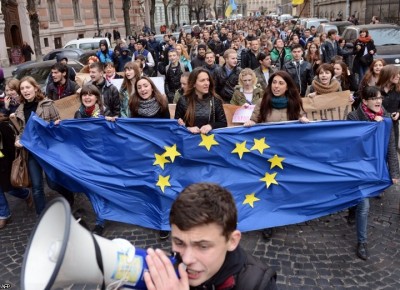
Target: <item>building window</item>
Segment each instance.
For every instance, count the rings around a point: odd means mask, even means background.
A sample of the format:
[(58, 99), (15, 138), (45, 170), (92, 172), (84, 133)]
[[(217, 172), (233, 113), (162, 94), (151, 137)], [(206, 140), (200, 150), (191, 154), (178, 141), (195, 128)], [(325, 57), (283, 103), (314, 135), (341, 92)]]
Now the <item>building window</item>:
[(57, 10), (55, 2), (55, 0), (47, 0), (48, 4), (49, 16), (50, 22), (57, 22), (58, 20), (57, 14)]
[(81, 21), (80, 9), (79, 0), (73, 0), (72, 2), (73, 6), (74, 18), (75, 21)]
[(113, 0), (109, 0), (110, 17), (110, 19), (115, 20), (114, 6), (114, 2)]
[(48, 38), (44, 38), (44, 45), (45, 47), (49, 47), (49, 43)]

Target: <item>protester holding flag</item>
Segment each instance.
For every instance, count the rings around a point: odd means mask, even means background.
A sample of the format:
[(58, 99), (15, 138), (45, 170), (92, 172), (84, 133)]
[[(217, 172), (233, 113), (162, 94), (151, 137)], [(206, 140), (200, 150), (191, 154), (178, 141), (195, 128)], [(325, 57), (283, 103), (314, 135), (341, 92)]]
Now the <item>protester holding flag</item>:
[[(32, 78), (32, 77), (28, 76), (21, 79), (19, 89), (21, 97), (21, 103), (15, 113), (11, 114), (10, 118), (15, 117), (19, 125), (18, 132), (15, 143), (15, 147), (22, 148), (23, 146), (20, 142), (20, 137), (22, 136), (26, 124), (30, 118), (33, 111), (35, 113), (41, 118), (48, 122), (57, 122), (61, 119), (59, 113), (52, 100), (45, 98), (38, 83)], [(36, 214), (39, 216), (44, 209), (46, 204), (43, 182), (43, 169), (33, 154), (29, 154), (28, 161), (28, 169), (32, 185), (32, 192), (36, 210)], [(57, 191), (67, 199), (72, 208), (74, 201), (74, 196), (72, 192), (54, 182), (46, 176), (47, 183), (50, 188)]]
[[(366, 86), (361, 93), (362, 102), (358, 109), (349, 113), (347, 117), (348, 120), (358, 121), (379, 122), (383, 121), (386, 112), (382, 105), (382, 97), (379, 88), (374, 86), (370, 87)], [(368, 218), (369, 206), (369, 198), (365, 198), (360, 201), (356, 207), (356, 217), (357, 237), (358, 243), (356, 253), (359, 258), (364, 260), (368, 260), (367, 239)], [(386, 157), (389, 170), (393, 183), (396, 184), (400, 176), (398, 159), (395, 147), (394, 131), (392, 126), (389, 141), (387, 155)], [(377, 156), (378, 159), (381, 156)]]
[[(116, 119), (109, 119), (105, 116), (110, 116), (110, 111), (103, 103), (100, 92), (94, 84), (85, 84), (82, 89), (79, 96), (81, 104), (79, 109), (76, 112), (74, 116), (75, 119), (90, 118), (95, 118), (106, 117), (106, 119), (111, 121)], [(95, 226), (92, 232), (97, 235), (102, 236), (104, 229), (105, 220), (96, 216)], [(86, 195), (90, 198), (93, 195), (89, 194)]]
[(244, 125), (247, 126), (252, 126), (257, 123), (278, 122), (293, 120), (298, 120), (303, 123), (308, 123), (309, 121), (304, 115), (301, 98), (296, 86), (290, 75), (286, 72), (282, 71), (277, 71), (269, 78), (268, 85), (262, 99), (258, 101), (251, 117)]
[(215, 92), (214, 86), (214, 82), (208, 70), (201, 68), (195, 68), (189, 76), (188, 87), (183, 97), (180, 98), (177, 104), (175, 114), (175, 119), (178, 119), (178, 124), (187, 126), (187, 129), (194, 134), (206, 134), (213, 129), (219, 128), (227, 126), (227, 122), (222, 101)]
[[(310, 121), (305, 117), (302, 105), (302, 101), (296, 85), (289, 74), (284, 71), (276, 71), (269, 79), (265, 93), (262, 99), (257, 102), (250, 120), (244, 124), (245, 127), (249, 127), (258, 123), (279, 122), (293, 120), (298, 120), (303, 123), (307, 123)], [(272, 237), (273, 231), (272, 227), (262, 230), (263, 237), (268, 240)]]
[(316, 75), (312, 83), (307, 89), (305, 96), (311, 97), (315, 97), (316, 95), (320, 95), (332, 93), (342, 91), (340, 84), (334, 77), (334, 69), (332, 65), (324, 63), (324, 64), (320, 65), (316, 72)]

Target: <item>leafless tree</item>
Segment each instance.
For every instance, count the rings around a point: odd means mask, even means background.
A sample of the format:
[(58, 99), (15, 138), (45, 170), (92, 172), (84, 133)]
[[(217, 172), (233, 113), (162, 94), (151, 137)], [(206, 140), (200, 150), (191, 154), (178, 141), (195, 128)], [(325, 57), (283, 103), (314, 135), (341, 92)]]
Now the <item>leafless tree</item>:
[(40, 5), (40, 0), (39, 1), (35, 0), (27, 0), (27, 4), (26, 8), (29, 16), (30, 21), (30, 25), (32, 33), (34, 48), (37, 60), (41, 60), (42, 58), (41, 46), (40, 42), (39, 29), (39, 16), (37, 10), (37, 5)]
[(197, 21), (197, 23), (200, 23), (200, 15), (203, 9), (205, 14), (206, 9), (209, 5), (208, 1), (206, 0), (190, 0), (188, 1), (189, 17), (191, 23), (191, 14), (194, 13)]
[(132, 34), (130, 20), (130, 16), (131, 0), (123, 0), (123, 9), (124, 21), (126, 33), (127, 37), (128, 36)]

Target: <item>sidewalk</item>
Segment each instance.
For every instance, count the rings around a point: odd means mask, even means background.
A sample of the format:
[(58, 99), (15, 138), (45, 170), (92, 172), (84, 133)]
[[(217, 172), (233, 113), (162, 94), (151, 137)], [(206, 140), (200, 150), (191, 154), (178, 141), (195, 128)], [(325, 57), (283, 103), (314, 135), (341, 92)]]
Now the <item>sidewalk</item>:
[(12, 72), (16, 67), (16, 65), (12, 65), (8, 67), (2, 67), (2, 68), (4, 72), (4, 76), (5, 78), (12, 77)]

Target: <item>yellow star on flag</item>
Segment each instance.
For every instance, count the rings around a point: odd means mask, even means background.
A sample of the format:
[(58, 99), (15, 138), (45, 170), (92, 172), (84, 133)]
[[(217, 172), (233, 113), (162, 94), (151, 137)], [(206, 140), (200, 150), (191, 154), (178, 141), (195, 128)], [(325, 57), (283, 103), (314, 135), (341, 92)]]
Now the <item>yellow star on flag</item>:
[(230, 153), (237, 153), (239, 156), (241, 160), (243, 155), (243, 154), (247, 152), (250, 152), (250, 150), (246, 148), (246, 141), (245, 141), (241, 143), (236, 143), (236, 148)]
[(250, 149), (253, 150), (257, 150), (261, 153), (259, 154), (263, 154), (263, 152), (266, 148), (267, 149), (271, 147), (269, 145), (265, 143), (265, 137), (260, 139), (255, 139), (254, 137), (254, 146)]
[(274, 168), (276, 166), (281, 167), (279, 168), (283, 169), (282, 162), (282, 161), (286, 159), (282, 157), (279, 157), (279, 156), (275, 154), (272, 158), (268, 159), (268, 160), (271, 164), (271, 165), (270, 169)]
[(207, 148), (208, 151), (210, 151), (211, 147), (214, 145), (219, 145), (219, 144), (214, 138), (214, 134), (208, 135), (201, 134), (202, 142), (199, 143), (199, 146), (203, 146)]
[(170, 182), (169, 184), (170, 175), (163, 177), (165, 176), (159, 175), (159, 177), (158, 181), (156, 185), (160, 187), (163, 193), (164, 193), (166, 185), (167, 186), (171, 186)]
[(261, 178), (260, 181), (264, 181), (266, 184), (266, 186), (268, 189), (271, 184), (275, 184), (278, 185), (278, 183), (275, 179), (275, 177), (277, 174), (276, 172), (272, 174), (266, 173), (264, 178)]
[(246, 197), (244, 201), (243, 200), (243, 205), (248, 204), (253, 208), (254, 208), (254, 202), (259, 201), (260, 199), (256, 197), (255, 198), (255, 193), (250, 193), (252, 194), (245, 195)]
[(165, 157), (165, 153), (160, 155), (158, 154), (154, 154), (155, 156), (155, 163), (154, 161), (153, 165), (159, 165), (163, 170), (164, 168), (164, 164), (166, 163), (170, 163), (170, 161)]
[(166, 157), (169, 157), (171, 160), (172, 163), (173, 161), (174, 163), (175, 157), (180, 156), (182, 155), (177, 151), (177, 147), (175, 143), (173, 146), (164, 146), (164, 147), (166, 151), (163, 155)]

